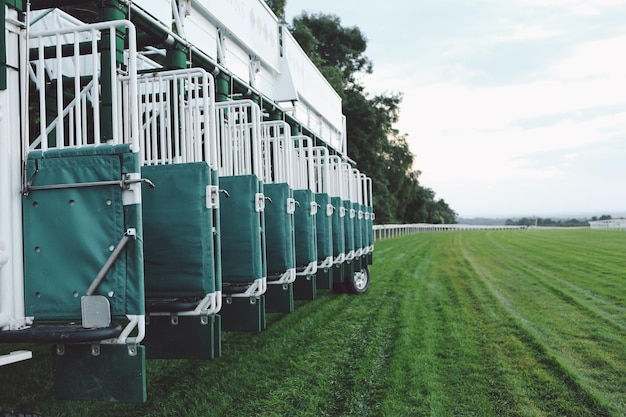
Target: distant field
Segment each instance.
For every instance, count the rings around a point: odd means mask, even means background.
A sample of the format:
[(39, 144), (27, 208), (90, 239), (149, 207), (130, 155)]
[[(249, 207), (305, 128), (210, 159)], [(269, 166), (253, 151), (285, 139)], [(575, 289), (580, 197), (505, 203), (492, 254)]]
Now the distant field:
[(626, 416), (626, 232), (581, 230), (522, 230), (516, 231), (423, 233), (377, 243), (370, 291), (362, 296), (336, 295), (323, 291), (314, 302), (298, 303), (293, 315), (270, 315), (268, 330), (260, 334), (224, 334), (223, 357), (213, 361), (149, 361), (148, 366), (148, 404), (136, 405), (54, 401), (53, 397), (49, 347), (35, 347), (33, 360), (0, 368), (0, 405), (30, 409), (49, 416), (440, 416)]

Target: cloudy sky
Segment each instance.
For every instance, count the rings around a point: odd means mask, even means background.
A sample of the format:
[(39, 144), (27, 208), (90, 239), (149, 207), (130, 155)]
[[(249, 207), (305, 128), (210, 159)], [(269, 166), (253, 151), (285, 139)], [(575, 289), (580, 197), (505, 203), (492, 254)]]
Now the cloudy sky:
[(287, 0), (287, 21), (302, 11), (331, 13), (340, 16), (343, 26), (358, 26), (369, 40), (366, 54), (374, 61), (374, 74), (362, 78), (370, 93), (401, 92), (404, 96), (398, 129), (407, 135), (424, 185), (432, 189), (463, 217), (490, 216), (525, 216), (626, 214), (626, 0), (398, 0), (376, 1), (350, 0)]

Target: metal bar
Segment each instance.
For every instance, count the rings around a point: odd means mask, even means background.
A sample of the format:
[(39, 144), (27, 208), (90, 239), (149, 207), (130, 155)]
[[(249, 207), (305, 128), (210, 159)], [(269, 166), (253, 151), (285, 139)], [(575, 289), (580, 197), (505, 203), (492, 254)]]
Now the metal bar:
[(20, 361), (27, 360), (32, 358), (32, 351), (18, 350), (20, 351), (15, 351), (4, 355), (0, 355), (0, 366), (18, 362)]
[[(87, 297), (88, 296), (92, 295), (103, 280), (106, 274), (110, 269), (130, 239), (131, 232), (130, 234), (128, 230), (121, 239), (91, 284), (86, 292)], [(134, 236), (134, 230), (133, 233)]]
[(25, 191), (25, 195), (32, 191), (38, 191), (51, 190), (75, 188), (82, 188), (117, 185), (124, 189), (128, 188), (131, 184), (140, 183), (146, 183), (150, 188), (154, 188), (154, 184), (150, 180), (143, 178), (138, 179), (124, 179), (117, 181), (115, 180), (77, 183), (61, 184), (56, 184), (37, 186), (28, 185)]
[(59, 116), (63, 113), (63, 74), (62, 67), (61, 44), (60, 35), (56, 34), (56, 69), (57, 73), (56, 98), (56, 112), (57, 116), (56, 125), (56, 143), (58, 148), (64, 148), (64, 131), (63, 118)]
[[(92, 89), (92, 108), (94, 136), (94, 145), (100, 145), (101, 140), (100, 119), (100, 111), (99, 104), (100, 102), (99, 83), (94, 82)], [(91, 76), (94, 81), (98, 79), (98, 70), (99, 66), (97, 42), (96, 43), (97, 35), (96, 28), (92, 28), (91, 32), (92, 50), (92, 72)]]
[(39, 46), (39, 55), (37, 63), (37, 82), (39, 89), (40, 123), (40, 132), (42, 138), (41, 149), (45, 151), (48, 147), (48, 138), (46, 130), (47, 124), (47, 120), (45, 96), (45, 80), (44, 73), (45, 69), (43, 57), (43, 37), (38, 38)]

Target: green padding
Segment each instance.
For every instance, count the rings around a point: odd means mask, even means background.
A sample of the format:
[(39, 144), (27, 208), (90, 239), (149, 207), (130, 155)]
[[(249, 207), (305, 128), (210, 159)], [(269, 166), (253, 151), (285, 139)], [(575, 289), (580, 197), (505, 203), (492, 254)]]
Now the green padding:
[(23, 2), (24, 4), (23, 0), (5, 0), (7, 6), (12, 7), (18, 10), (19, 11), (23, 11), (24, 9)]
[(340, 208), (343, 204), (341, 198), (337, 197), (331, 197), (331, 204), (335, 209), (332, 216), (332, 231), (333, 255), (335, 257), (342, 253), (346, 253), (345, 236), (345, 229), (344, 218), (339, 217)]
[[(215, 291), (222, 291), (222, 277), (221, 232), (220, 209), (218, 208), (213, 210), (213, 220), (214, 232), (213, 237), (214, 257)], [(211, 172), (212, 184), (219, 184), (219, 175), (216, 170), (212, 170)]]
[(125, 250), (126, 262), (126, 310), (127, 314), (144, 315), (145, 309), (144, 252), (142, 210), (141, 205), (129, 205), (124, 206), (125, 228), (136, 228), (138, 238), (130, 241)]
[(347, 200), (342, 201), (344, 207), (346, 211), (344, 219), (345, 235), (345, 244), (346, 246), (345, 251), (346, 253), (356, 249), (355, 246), (355, 239), (354, 226), (356, 218), (350, 218), (350, 210), (352, 207), (352, 203)]
[(214, 259), (212, 210), (207, 207), (207, 188), (211, 183), (211, 174), (209, 166), (205, 162), (193, 163), (142, 167), (142, 176), (151, 180), (155, 185), (154, 189), (143, 187), (144, 245), (146, 296), (202, 296), (215, 291), (214, 275)]
[(284, 183), (279, 183), (275, 184), (264, 184), (264, 195), (269, 198), (265, 206), (265, 224), (267, 263), (267, 268), (268, 274), (281, 274), (290, 269), (295, 268), (294, 219), (294, 215), (287, 212), (287, 202), (288, 198), (293, 198), (293, 193), (288, 184)]
[[(31, 191), (23, 201), (24, 230), (25, 303), (27, 315), (40, 319), (75, 319), (81, 317), (80, 298), (86, 291), (128, 228), (136, 228), (137, 239), (130, 239), (94, 294), (106, 295), (111, 304), (111, 311), (114, 316), (144, 313), (142, 226), (141, 206), (137, 205), (122, 206), (122, 188), (118, 185)], [(27, 163), (27, 177), (31, 179), (33, 186), (121, 180), (127, 166), (136, 165), (137, 154), (128, 153), (128, 147), (112, 147), (108, 146), (81, 153), (74, 150), (47, 152), (43, 158), (40, 152), (29, 156)]]
[(255, 211), (255, 195), (262, 191), (262, 186), (255, 175), (220, 177), (220, 187), (228, 192), (230, 197), (220, 194), (221, 238), (222, 264), (222, 274), (224, 282), (251, 282), (266, 276), (263, 259), (264, 253), (262, 222), (263, 215)]
[(317, 246), (316, 223), (316, 215), (311, 215), (311, 203), (315, 201), (313, 192), (309, 190), (293, 190), (294, 198), (300, 205), (296, 209), (294, 217), (295, 225), (296, 266), (306, 266), (312, 262), (317, 261)]
[[(356, 249), (364, 248), (363, 239), (363, 224), (365, 221), (364, 214), (362, 210), (362, 206), (357, 203), (352, 203), (352, 206), (355, 211), (354, 226), (354, 244)], [(362, 212), (362, 216), (359, 220), (358, 214), (360, 210)]]
[(315, 200), (320, 207), (316, 215), (317, 252), (318, 260), (323, 260), (333, 255), (333, 227), (332, 229), (333, 221), (332, 216), (327, 216), (326, 208), (329, 203), (330, 205), (330, 198), (328, 194), (320, 193), (315, 195)]
[(362, 238), (363, 246), (364, 248), (370, 246), (371, 244), (369, 240), (370, 238), (369, 230), (370, 224), (370, 220), (365, 217), (366, 213), (369, 213), (369, 207), (365, 206), (366, 205), (361, 205), (361, 209), (363, 213), (363, 218), (361, 223), (362, 233)]

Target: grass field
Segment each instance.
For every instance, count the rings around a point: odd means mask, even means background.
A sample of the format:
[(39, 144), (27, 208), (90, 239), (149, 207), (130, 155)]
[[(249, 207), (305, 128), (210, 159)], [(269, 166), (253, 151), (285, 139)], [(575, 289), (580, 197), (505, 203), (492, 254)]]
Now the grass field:
[(22, 407), (51, 416), (495, 416), (626, 416), (626, 233), (584, 230), (522, 230), (516, 231), (422, 233), (377, 243), (370, 291), (362, 296), (336, 295), (323, 291), (314, 302), (298, 303), (293, 315), (270, 315), (268, 330), (258, 335), (224, 333), (223, 357), (213, 361), (148, 361), (148, 403), (139, 405), (55, 401), (53, 397), (49, 347), (34, 347), (34, 360), (0, 368), (0, 406)]

